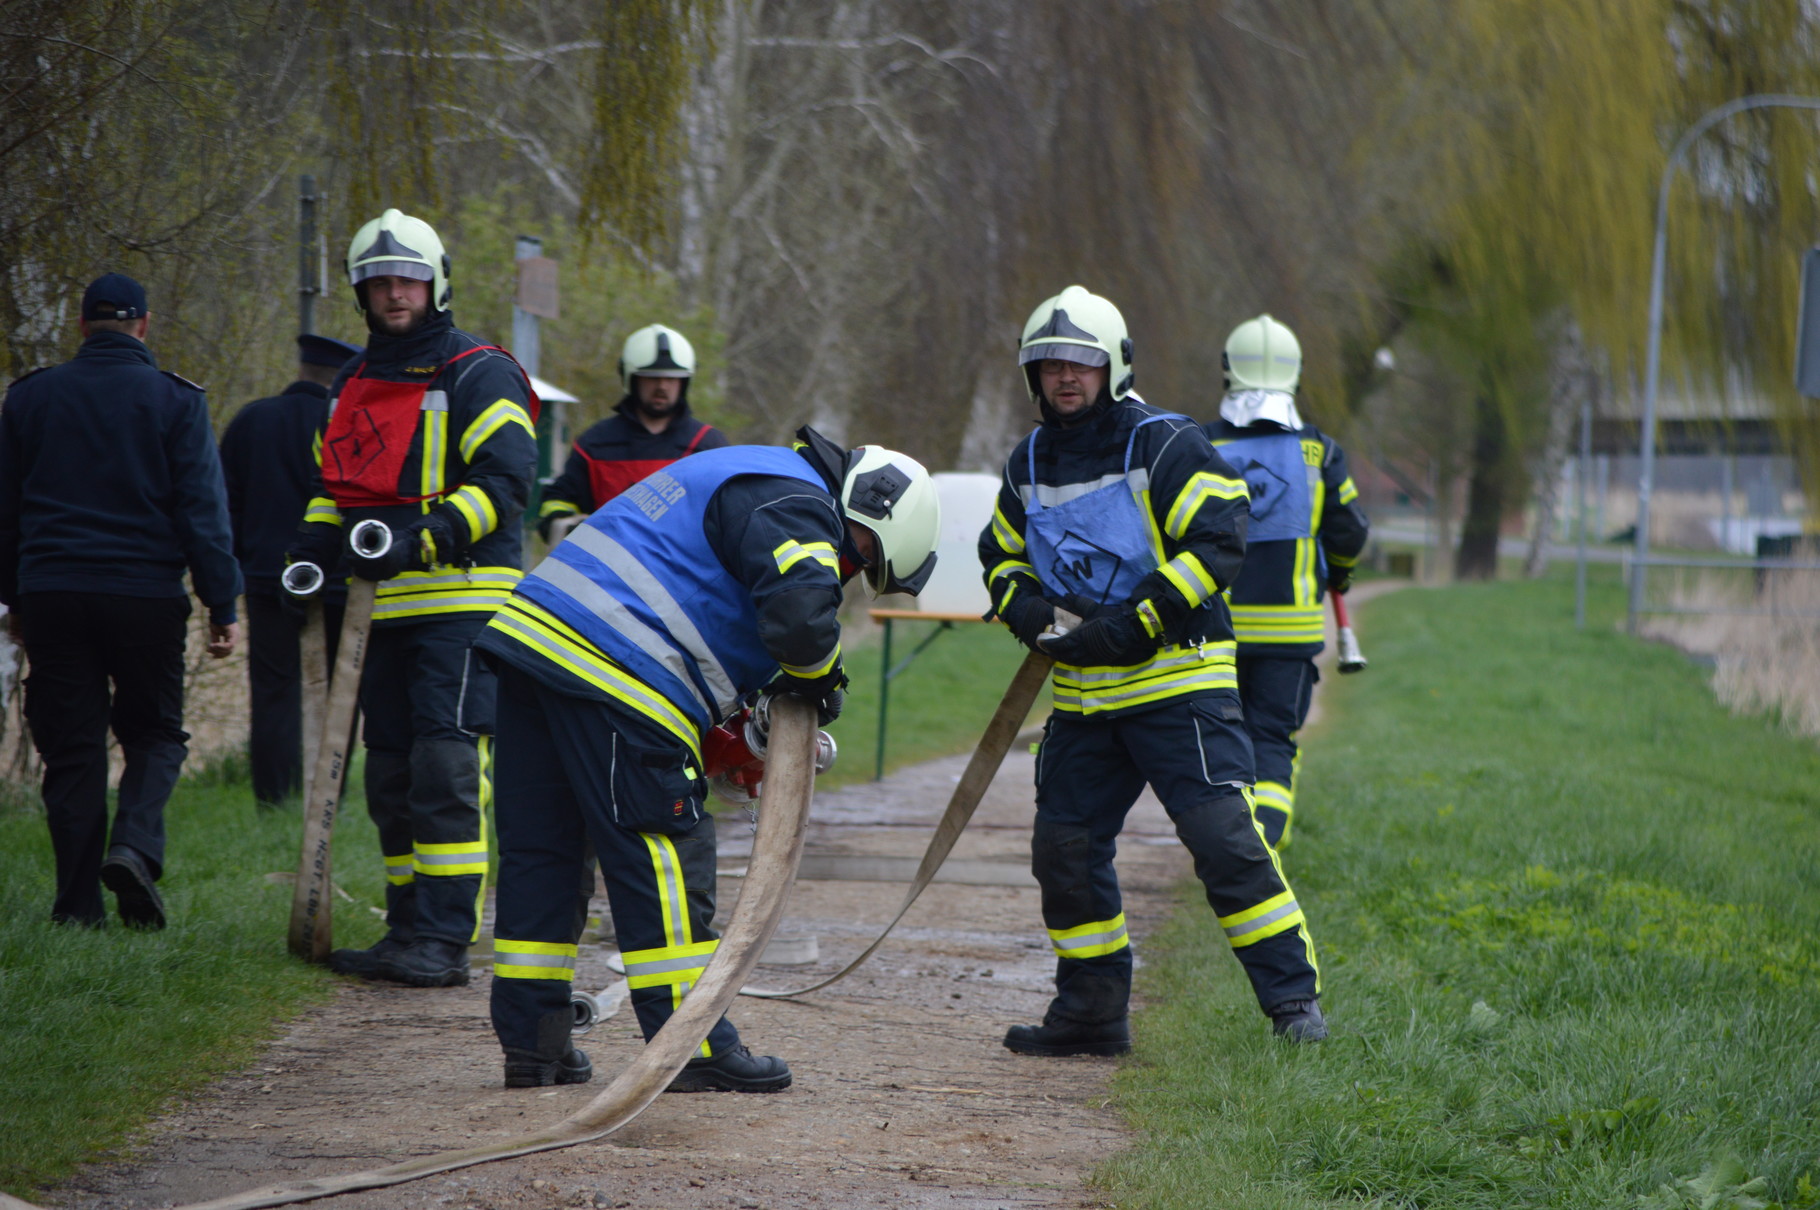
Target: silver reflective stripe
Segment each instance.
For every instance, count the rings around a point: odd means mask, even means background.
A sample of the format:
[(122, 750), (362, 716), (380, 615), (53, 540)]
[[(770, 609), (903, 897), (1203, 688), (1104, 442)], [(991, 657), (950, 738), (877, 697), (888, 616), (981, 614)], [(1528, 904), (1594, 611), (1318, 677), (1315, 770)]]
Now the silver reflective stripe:
[(660, 837), (646, 842), (657, 857), (665, 887), (663, 904), (670, 918), (668, 922), (669, 935), (674, 938), (682, 938), (684, 945), (692, 942), (687, 910), (686, 890), (673, 845)]
[(1060, 951), (1075, 950), (1127, 940), (1127, 929), (1123, 925), (1101, 933), (1074, 935), (1064, 939), (1052, 938), (1053, 947)]
[[(655, 715), (678, 718), (676, 705), (654, 692), (620, 669), (597, 663), (597, 671), (604, 677), (613, 678), (612, 693), (627, 700), (642, 703)], [(584, 654), (558, 643), (503, 609), (494, 618), (492, 624), (505, 629), (564, 666)]]
[(694, 703), (711, 717), (717, 717), (710, 704), (703, 700), (681, 656), (665, 637), (638, 619), (627, 605), (588, 578), (583, 572), (553, 558), (545, 561), (535, 574), (570, 596), (574, 601), (663, 667), (688, 690)]
[(1086, 688), (1098, 683), (1118, 683), (1129, 679), (1175, 668), (1189, 667), (1206, 662), (1197, 650), (1187, 650), (1175, 656), (1157, 659), (1149, 663), (1106, 672), (1081, 672), (1068, 674), (1068, 679)]
[(1225, 932), (1229, 939), (1235, 940), (1260, 930), (1299, 912), (1299, 903), (1292, 901), (1271, 912), (1243, 923), (1225, 928)]
[(1091, 691), (1091, 700), (1096, 707), (1114, 707), (1127, 700), (1144, 697), (1156, 693), (1159, 689), (1191, 686), (1203, 678), (1209, 682), (1209, 687), (1222, 687), (1220, 683), (1223, 679), (1229, 688), (1234, 675), (1229, 668), (1223, 672), (1207, 669), (1148, 680), (1130, 687), (1128, 691), (1121, 693)]
[(454, 572), (442, 574), (405, 573), (384, 582), (379, 589), (381, 594), (461, 587), (473, 587), (486, 588), (496, 586), (506, 588), (513, 588), (520, 582), (521, 576), (509, 574), (473, 572)]
[(625, 973), (628, 978), (670, 973), (695, 971), (705, 968), (712, 955), (694, 955), (696, 956), (677, 957), (625, 964)]
[(395, 596), (377, 603), (374, 616), (379, 617), (420, 607), (433, 605), (438, 608), (467, 607), (497, 609), (505, 599), (503, 595), (487, 596), (477, 596), (454, 594), (424, 594), (421, 595)]
[(532, 954), (513, 952), (502, 952), (495, 948), (495, 965), (510, 966), (569, 969), (574, 966), (576, 959), (574, 955)]
[(415, 864), (425, 866), (452, 865), (472, 865), (486, 860), (486, 852), (484, 847), (477, 847), (474, 851), (466, 853), (429, 853), (419, 852), (415, 854)]
[(430, 411), (445, 412), (449, 411), (449, 401), (447, 393), (441, 390), (431, 390), (425, 392), (421, 406), (422, 411)]
[(712, 714), (717, 718), (732, 713), (739, 696), (738, 690), (693, 622), (659, 581), (624, 547), (591, 525), (585, 523), (570, 534), (570, 540), (599, 559), (618, 575), (643, 602), (656, 613), (674, 639), (693, 657), (709, 687), (718, 700)]

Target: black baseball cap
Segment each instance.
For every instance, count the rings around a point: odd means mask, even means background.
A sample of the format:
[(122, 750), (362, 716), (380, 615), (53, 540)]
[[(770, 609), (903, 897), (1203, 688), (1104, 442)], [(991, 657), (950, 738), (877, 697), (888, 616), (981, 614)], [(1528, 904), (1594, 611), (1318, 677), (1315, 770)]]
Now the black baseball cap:
[(94, 280), (85, 290), (82, 302), (82, 318), (86, 320), (128, 320), (142, 318), (148, 314), (147, 301), (144, 288), (135, 280), (121, 273), (108, 273)]
[(339, 368), (356, 355), (362, 352), (361, 347), (328, 336), (307, 333), (297, 336), (301, 364)]

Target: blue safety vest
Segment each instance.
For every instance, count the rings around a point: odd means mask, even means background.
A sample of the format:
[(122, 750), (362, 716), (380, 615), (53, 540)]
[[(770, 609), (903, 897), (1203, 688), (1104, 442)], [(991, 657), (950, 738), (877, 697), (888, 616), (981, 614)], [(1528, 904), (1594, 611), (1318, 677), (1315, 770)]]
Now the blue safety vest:
[(1250, 519), (1247, 531), (1247, 542), (1305, 539), (1313, 536), (1313, 502), (1321, 467), (1308, 465), (1298, 433), (1285, 431), (1234, 439), (1217, 445), (1219, 452), (1246, 483), (1250, 499)]
[(1043, 490), (1036, 479), (1034, 452), (1039, 430), (1027, 442), (1028, 474), (1032, 488), (1026, 507), (1025, 537), (1032, 565), (1046, 592), (1056, 597), (1075, 593), (1101, 605), (1125, 601), (1141, 579), (1159, 567), (1159, 555), (1151, 543), (1150, 526), (1138, 494), (1148, 486), (1148, 469), (1144, 467), (1144, 488), (1132, 480), (1131, 462), (1138, 431), (1148, 423), (1174, 417), (1170, 413), (1145, 417), (1132, 428), (1125, 453), (1123, 475), (1118, 481), (1046, 507), (1040, 499)]
[(705, 729), (734, 712), (741, 696), (768, 683), (780, 669), (759, 638), (756, 611), (748, 589), (728, 573), (705, 540), (705, 511), (718, 488), (739, 475), (764, 475), (798, 479), (826, 493), (822, 478), (795, 452), (777, 447), (735, 446), (698, 453), (653, 473), (595, 512), (518, 584), (517, 594), (546, 609)]

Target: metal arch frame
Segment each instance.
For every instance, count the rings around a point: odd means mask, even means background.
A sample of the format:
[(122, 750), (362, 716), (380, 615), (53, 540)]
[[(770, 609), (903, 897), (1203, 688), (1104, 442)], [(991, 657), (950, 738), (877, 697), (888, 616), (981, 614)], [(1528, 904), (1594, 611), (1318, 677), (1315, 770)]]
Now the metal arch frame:
[(1649, 563), (1650, 509), (1653, 483), (1657, 421), (1656, 412), (1666, 265), (1666, 236), (1669, 198), (1674, 175), (1692, 144), (1718, 123), (1738, 113), (1765, 108), (1786, 108), (1820, 110), (1820, 98), (1788, 94), (1751, 94), (1710, 109), (1682, 134), (1670, 151), (1659, 185), (1653, 251), (1644, 404), (1640, 442), (1640, 467), (1638, 483), (1638, 517), (1635, 532), (1635, 557), (1631, 562), (1627, 624), (1629, 632), (1636, 633), (1644, 602), (1645, 584)]

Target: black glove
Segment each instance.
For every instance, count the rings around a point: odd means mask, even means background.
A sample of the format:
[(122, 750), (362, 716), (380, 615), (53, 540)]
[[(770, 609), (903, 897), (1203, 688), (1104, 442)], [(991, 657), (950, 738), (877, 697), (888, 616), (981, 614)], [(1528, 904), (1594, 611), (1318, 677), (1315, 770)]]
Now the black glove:
[(1040, 594), (1020, 582), (1006, 606), (998, 615), (1020, 642), (1032, 651), (1040, 650), (1037, 643), (1038, 636), (1053, 624), (1055, 616), (1055, 606)]
[(1040, 650), (1061, 662), (1077, 666), (1132, 666), (1149, 660), (1158, 649), (1159, 642), (1146, 631), (1134, 605), (1124, 603), (1101, 609), (1092, 617), (1059, 638), (1043, 641)]
[(405, 528), (403, 534), (409, 538), (410, 559), (406, 567), (411, 570), (428, 570), (435, 564), (453, 563), (459, 552), (452, 521), (438, 510)]
[(775, 678), (767, 690), (774, 694), (786, 694), (800, 698), (813, 704), (817, 709), (818, 726), (826, 726), (838, 718), (844, 704), (844, 689), (850, 682), (838, 665), (827, 673), (815, 678), (800, 678), (784, 673)]
[(1328, 569), (1327, 582), (1328, 590), (1335, 594), (1344, 594), (1350, 586), (1353, 572), (1353, 568), (1343, 568), (1330, 564)]

